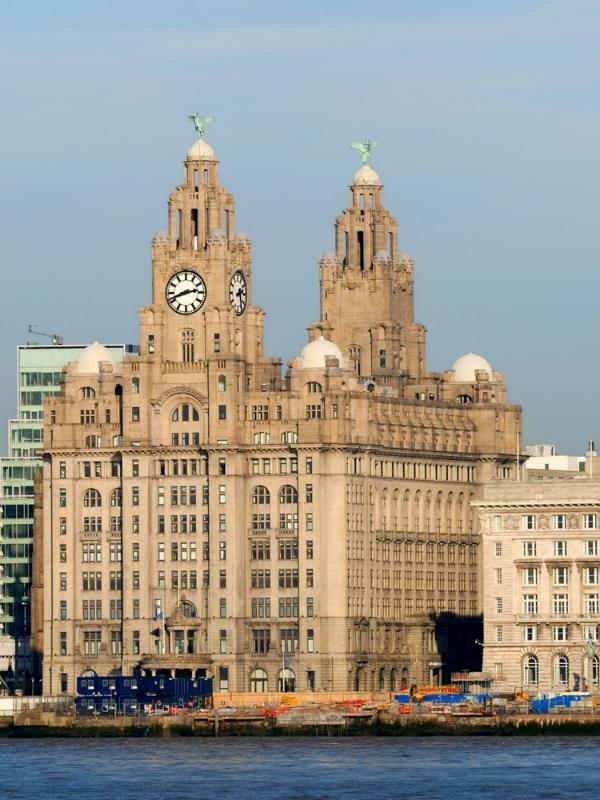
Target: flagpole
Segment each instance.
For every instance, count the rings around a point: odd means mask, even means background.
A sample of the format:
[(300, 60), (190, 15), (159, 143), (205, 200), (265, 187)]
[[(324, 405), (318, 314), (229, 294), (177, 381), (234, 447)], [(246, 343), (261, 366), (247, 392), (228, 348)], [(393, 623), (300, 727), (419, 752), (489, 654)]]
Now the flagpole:
[(165, 622), (166, 600), (166, 589), (167, 588), (163, 587), (163, 599), (162, 620), (162, 645), (163, 655), (166, 655), (166, 639)]

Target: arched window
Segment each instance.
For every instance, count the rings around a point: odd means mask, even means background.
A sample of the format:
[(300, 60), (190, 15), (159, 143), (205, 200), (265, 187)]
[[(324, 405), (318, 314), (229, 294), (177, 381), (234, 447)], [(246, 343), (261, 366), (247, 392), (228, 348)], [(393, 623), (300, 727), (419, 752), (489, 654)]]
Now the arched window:
[(538, 659), (535, 655), (530, 655), (525, 657), (523, 664), (523, 685), (536, 686), (539, 681), (539, 664)]
[(111, 492), (110, 497), (110, 505), (113, 507), (118, 507), (122, 505), (122, 492), (121, 488), (116, 488)]
[(319, 394), (323, 392), (322, 386), (319, 382), (315, 381), (309, 381), (306, 385), (306, 389), (308, 393), (319, 393)]
[(381, 668), (379, 672), (378, 685), (379, 691), (382, 692), (385, 690), (385, 669)]
[(85, 437), (85, 448), (97, 448), (101, 447), (101, 437), (97, 435), (89, 435)]
[(554, 663), (554, 681), (555, 685), (567, 686), (569, 682), (569, 659), (563, 654), (555, 656)]
[(195, 334), (192, 329), (183, 329), (180, 333), (182, 360), (184, 362), (192, 362), (195, 360), (194, 355), (194, 346)]
[(100, 492), (95, 489), (89, 489), (84, 492), (83, 499), (83, 505), (86, 507), (98, 507), (102, 505)]
[(186, 403), (175, 408), (172, 414), (172, 422), (180, 422), (199, 421), (200, 417), (196, 408)]
[(250, 692), (257, 693), (266, 693), (268, 686), (268, 677), (266, 671), (260, 668), (255, 668), (250, 675)]
[(184, 618), (195, 618), (197, 615), (196, 607), (191, 603), (187, 601), (182, 601), (179, 606), (179, 609)]
[(254, 434), (254, 444), (271, 444), (271, 437), (270, 433), (264, 432), (259, 432)]
[(297, 504), (298, 500), (298, 493), (295, 487), (291, 485), (285, 485), (280, 488), (279, 494), (279, 504)]
[(137, 377), (135, 377), (131, 379), (131, 390), (132, 394), (139, 394), (140, 390), (140, 379)]
[(96, 396), (96, 392), (94, 388), (89, 386), (85, 386), (80, 389), (80, 394), (82, 398), (93, 398)]
[(289, 668), (284, 668), (279, 671), (278, 678), (278, 691), (283, 692), (295, 692), (295, 672)]
[(395, 668), (392, 668), (390, 672), (390, 691), (393, 692), (396, 690), (397, 673)]
[(218, 378), (218, 391), (221, 392), (225, 392), (227, 388), (227, 380), (225, 375), (219, 375)]
[(592, 686), (597, 689), (600, 687), (600, 658), (598, 655), (594, 655), (591, 660), (591, 676)]
[(255, 487), (252, 492), (252, 503), (261, 505), (266, 504), (270, 504), (270, 494), (269, 490), (264, 486), (260, 485)]
[(281, 442), (284, 444), (293, 444), (298, 442), (298, 435), (296, 431), (284, 431), (281, 435)]

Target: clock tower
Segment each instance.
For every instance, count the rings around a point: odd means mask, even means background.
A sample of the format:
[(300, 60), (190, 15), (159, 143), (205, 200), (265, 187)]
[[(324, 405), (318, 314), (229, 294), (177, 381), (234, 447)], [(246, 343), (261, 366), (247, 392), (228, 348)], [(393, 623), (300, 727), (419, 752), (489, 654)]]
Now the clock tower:
[(202, 396), (210, 397), (211, 372), (218, 372), (226, 382), (229, 400), (237, 398), (237, 392), (254, 390), (266, 383), (271, 388), (279, 377), (280, 361), (263, 357), (264, 310), (252, 304), (252, 271), (251, 242), (245, 234), (235, 232), (235, 199), (219, 181), (218, 162), (213, 149), (203, 138), (200, 130), (197, 141), (188, 149), (183, 165), (183, 182), (168, 195), (168, 231), (156, 234), (152, 242), (152, 303), (140, 310), (141, 354), (150, 361), (154, 382), (175, 386), (192, 383)]

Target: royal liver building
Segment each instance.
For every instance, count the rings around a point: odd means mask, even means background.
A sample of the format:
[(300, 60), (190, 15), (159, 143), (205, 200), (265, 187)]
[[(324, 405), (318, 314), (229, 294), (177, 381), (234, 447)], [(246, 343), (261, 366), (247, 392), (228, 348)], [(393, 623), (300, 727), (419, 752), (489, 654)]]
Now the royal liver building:
[(335, 220), (335, 248), (320, 261), (320, 321), (309, 326), (309, 344), (282, 370), (280, 360), (263, 354), (264, 311), (253, 302), (251, 242), (237, 230), (234, 197), (219, 182), (216, 154), (203, 138), (202, 121), (196, 118), (200, 136), (185, 155), (182, 183), (168, 196), (168, 229), (152, 241), (152, 303), (140, 309), (140, 354), (117, 362), (106, 348), (93, 343), (65, 368), (62, 395), (49, 399), (45, 408), (43, 495), (38, 518), (36, 626), (43, 655), (45, 693), (73, 691), (76, 677), (91, 670), (99, 674), (143, 672), (214, 676), (216, 691), (391, 689), (441, 680), (449, 643), (440, 641), (439, 615), (463, 619), (480, 613), (480, 546), (472, 504), (482, 480), (514, 477), (521, 409), (507, 403), (502, 378), (481, 356), (463, 355), (448, 372), (430, 373), (425, 364), (425, 328), (413, 319), (413, 260), (399, 249), (397, 222), (383, 204), (383, 186), (377, 173), (366, 163), (353, 175), (348, 206)]

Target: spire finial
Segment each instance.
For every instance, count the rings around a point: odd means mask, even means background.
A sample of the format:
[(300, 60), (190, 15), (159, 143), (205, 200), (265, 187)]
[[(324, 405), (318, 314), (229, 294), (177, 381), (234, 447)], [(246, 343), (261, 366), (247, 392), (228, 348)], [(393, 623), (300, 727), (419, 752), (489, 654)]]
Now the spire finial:
[(197, 111), (196, 114), (188, 116), (188, 120), (192, 122), (196, 131), (198, 139), (203, 139), (206, 126), (214, 120), (214, 116), (201, 116)]
[(364, 142), (354, 143), (350, 146), (354, 149), (358, 151), (361, 155), (362, 164), (367, 164), (370, 157), (374, 150), (377, 146), (377, 142), (367, 139), (366, 138)]

